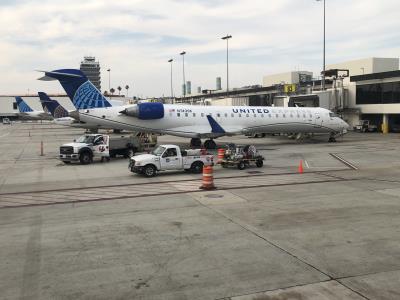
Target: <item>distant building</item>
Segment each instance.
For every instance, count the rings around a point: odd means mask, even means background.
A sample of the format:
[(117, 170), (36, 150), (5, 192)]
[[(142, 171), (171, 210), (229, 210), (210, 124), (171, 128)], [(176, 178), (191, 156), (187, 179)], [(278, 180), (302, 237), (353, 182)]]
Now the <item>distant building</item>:
[(263, 86), (272, 86), (278, 84), (297, 84), (307, 82), (311, 82), (313, 75), (313, 73), (308, 71), (291, 71), (293, 72), (288, 72), (276, 74), (268, 75), (263, 77)]
[(95, 57), (89, 56), (85, 56), (83, 61), (81, 61), (80, 68), (80, 69), (88, 78), (93, 84), (95, 87), (101, 91), (101, 83), (100, 70), (100, 66), (99, 62), (95, 60)]

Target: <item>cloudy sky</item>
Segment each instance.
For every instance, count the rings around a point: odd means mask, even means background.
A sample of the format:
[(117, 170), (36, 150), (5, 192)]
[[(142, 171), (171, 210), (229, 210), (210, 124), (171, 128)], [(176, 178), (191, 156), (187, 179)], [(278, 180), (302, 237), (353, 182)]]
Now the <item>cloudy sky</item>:
[[(237, 87), (262, 83), (262, 75), (301, 69), (319, 72), (322, 64), (322, 20), (323, 4), (314, 0), (228, 0), (62, 0), (0, 0), (0, 66), (2, 70), (0, 85), (0, 94), (32, 93), (41, 90), (49, 92), (63, 92), (58, 82), (41, 82), (36, 80), (40, 75), (33, 70), (51, 70), (59, 68), (77, 68), (84, 55), (93, 55), (100, 61), (102, 69), (102, 89), (108, 89), (108, 76), (106, 69), (111, 67), (111, 87), (131, 85), (129, 93), (141, 96), (161, 96), (170, 94), (170, 66), (167, 59), (174, 58), (173, 77), (175, 94), (180, 95), (182, 79), (182, 60), (178, 52), (186, 51), (185, 61), (186, 79), (192, 81), (193, 91), (198, 86), (209, 89), (215, 87), (215, 78), (221, 75), (225, 87), (226, 73), (226, 43), (219, 38), (227, 34), (234, 36), (230, 41), (230, 87)], [(365, 57), (400, 57), (400, 0), (327, 0), (327, 64)]]

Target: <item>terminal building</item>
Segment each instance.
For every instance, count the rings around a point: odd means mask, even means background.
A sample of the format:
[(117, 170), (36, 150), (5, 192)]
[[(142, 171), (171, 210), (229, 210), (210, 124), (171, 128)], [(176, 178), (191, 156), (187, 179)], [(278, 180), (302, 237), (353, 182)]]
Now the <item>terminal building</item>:
[(95, 57), (89, 56), (85, 56), (83, 61), (81, 61), (80, 65), (80, 69), (88, 78), (93, 84), (95, 87), (101, 91), (101, 81), (100, 70), (100, 66), (99, 62), (95, 60)]
[(315, 79), (311, 71), (295, 71), (263, 76), (263, 85), (253, 86), (230, 90), (229, 92), (217, 88), (213, 90), (203, 90), (201, 94), (175, 99), (180, 103), (201, 103), (211, 105), (244, 105), (257, 106), (261, 105), (286, 106), (299, 106), (322, 107), (336, 112), (353, 127), (363, 120), (368, 120), (373, 124), (378, 126), (379, 130), (385, 131), (400, 132), (400, 74), (398, 58), (373, 58), (368, 58), (327, 65), (325, 81), (325, 91), (321, 87), (321, 78)]

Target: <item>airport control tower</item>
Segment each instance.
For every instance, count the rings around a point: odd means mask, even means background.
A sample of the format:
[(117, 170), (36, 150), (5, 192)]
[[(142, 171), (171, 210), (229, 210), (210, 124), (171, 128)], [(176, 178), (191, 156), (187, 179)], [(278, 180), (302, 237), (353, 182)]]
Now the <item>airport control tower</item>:
[(95, 57), (91, 56), (85, 56), (83, 61), (81, 61), (80, 68), (80, 70), (84, 73), (97, 89), (101, 90), (100, 66), (99, 62), (95, 60)]

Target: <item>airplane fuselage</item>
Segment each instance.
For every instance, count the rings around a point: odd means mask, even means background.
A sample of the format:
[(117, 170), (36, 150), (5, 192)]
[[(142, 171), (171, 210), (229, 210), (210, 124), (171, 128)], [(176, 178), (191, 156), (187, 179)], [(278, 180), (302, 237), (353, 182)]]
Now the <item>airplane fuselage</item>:
[[(160, 133), (193, 138), (211, 138), (226, 135), (244, 134), (251, 132), (274, 133), (339, 133), (348, 128), (348, 124), (328, 110), (321, 108), (286, 107), (220, 106), (167, 105), (163, 105), (164, 113), (162, 118), (152, 119), (142, 119), (121, 113), (124, 109), (131, 108), (135, 105), (129, 105), (117, 107), (100, 108), (79, 110), (79, 116), (80, 120), (91, 124), (95, 123), (103, 127), (117, 129)], [(213, 132), (207, 115), (212, 117), (225, 132)]]

